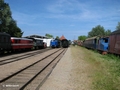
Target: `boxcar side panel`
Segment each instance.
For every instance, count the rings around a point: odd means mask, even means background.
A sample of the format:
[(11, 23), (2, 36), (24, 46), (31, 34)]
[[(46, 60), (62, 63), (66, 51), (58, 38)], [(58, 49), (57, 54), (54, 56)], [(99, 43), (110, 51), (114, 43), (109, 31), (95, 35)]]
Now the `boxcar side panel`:
[(110, 53), (120, 54), (120, 34), (115, 34), (117, 35), (111, 35), (110, 37), (109, 50)]
[(116, 35), (116, 39), (115, 48), (115, 52), (116, 54), (120, 54), (120, 35)]

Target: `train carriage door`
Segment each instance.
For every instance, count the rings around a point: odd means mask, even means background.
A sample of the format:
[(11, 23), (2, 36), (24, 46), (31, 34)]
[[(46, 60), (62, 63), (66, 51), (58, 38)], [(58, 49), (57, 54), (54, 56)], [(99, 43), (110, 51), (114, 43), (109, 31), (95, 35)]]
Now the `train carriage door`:
[(94, 47), (96, 50), (97, 41), (96, 37), (94, 40)]
[(116, 41), (117, 35), (113, 35), (114, 37), (114, 43), (113, 48), (114, 46), (113, 50), (115, 53), (117, 49), (116, 48)]
[(115, 51), (115, 52), (120, 54), (120, 35), (116, 35), (115, 42), (116, 40), (115, 45), (114, 49)]

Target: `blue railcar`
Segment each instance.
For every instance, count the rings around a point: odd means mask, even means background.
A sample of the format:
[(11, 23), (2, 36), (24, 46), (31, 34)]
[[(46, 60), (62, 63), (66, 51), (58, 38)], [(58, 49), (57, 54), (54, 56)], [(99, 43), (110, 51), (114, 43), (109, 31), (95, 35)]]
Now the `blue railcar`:
[(60, 41), (58, 40), (51, 40), (50, 45), (52, 48), (59, 48), (60, 46)]
[(108, 49), (109, 37), (100, 37), (98, 40), (97, 44), (96, 48), (97, 46), (97, 50), (104, 52), (108, 52)]

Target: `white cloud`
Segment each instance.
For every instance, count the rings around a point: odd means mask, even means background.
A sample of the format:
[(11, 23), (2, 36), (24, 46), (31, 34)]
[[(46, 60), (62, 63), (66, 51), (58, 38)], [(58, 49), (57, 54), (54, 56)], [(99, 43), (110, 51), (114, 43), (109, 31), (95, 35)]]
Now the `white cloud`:
[[(119, 8), (117, 11), (115, 7), (109, 7), (105, 8), (100, 6), (92, 6), (92, 5), (89, 1), (85, 2), (81, 2), (81, 0), (54, 0), (54, 3), (50, 4), (48, 2), (47, 6), (44, 7), (45, 11), (39, 12), (37, 14), (35, 13), (28, 14), (26, 13), (13, 11), (13, 16), (16, 21), (18, 21), (17, 23), (19, 24), (31, 26), (35, 26), (34, 28), (42, 26), (42, 30), (43, 29), (47, 27), (49, 28), (54, 27), (51, 29), (57, 28), (53, 25), (58, 25), (58, 29), (60, 27), (58, 24), (61, 23), (61, 27), (63, 28), (65, 27), (65, 28), (69, 29), (68, 27), (72, 28), (73, 29), (73, 27), (77, 26), (77, 28), (80, 28), (79, 25), (75, 25), (78, 23), (83, 25), (84, 22), (85, 24), (85, 28), (89, 27), (91, 29), (95, 26), (101, 24), (99, 25), (107, 26), (108, 30), (113, 24), (112, 20), (113, 21), (116, 22), (118, 21), (117, 18), (120, 17), (120, 15), (118, 13), (120, 12)], [(74, 34), (81, 33), (79, 34), (84, 33), (82, 34), (86, 33), (86, 30), (75, 31), (77, 30), (70, 31), (70, 34)], [(47, 31), (45, 32), (60, 33), (59, 29), (57, 32), (53, 31), (49, 30), (51, 31)], [(60, 22), (63, 22), (67, 24), (65, 25), (64, 25)], [(65, 33), (69, 33), (65, 31), (64, 31), (62, 32)], [(95, 1), (91, 2), (94, 3), (94, 2)], [(50, 25), (52, 26), (47, 26)]]
[(50, 15), (49, 14), (48, 18), (59, 18), (70, 19), (83, 20), (86, 19), (84, 20), (91, 19), (95, 19), (100, 17), (101, 16), (97, 13), (96, 13), (90, 9), (90, 7), (85, 3), (78, 2), (78, 0), (57, 0), (56, 2), (48, 6), (47, 9)]

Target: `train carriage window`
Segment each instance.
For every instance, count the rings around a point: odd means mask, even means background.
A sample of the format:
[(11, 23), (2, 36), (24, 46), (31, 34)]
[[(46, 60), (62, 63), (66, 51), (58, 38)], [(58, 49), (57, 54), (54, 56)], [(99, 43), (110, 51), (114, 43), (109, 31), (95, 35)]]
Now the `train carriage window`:
[(18, 42), (19, 43), (22, 41), (19, 39)]
[(15, 43), (19, 43), (19, 40), (15, 40)]
[(108, 43), (108, 39), (106, 38), (105, 38), (102, 40), (106, 43)]
[(97, 39), (94, 39), (94, 43), (96, 44), (97, 43)]

